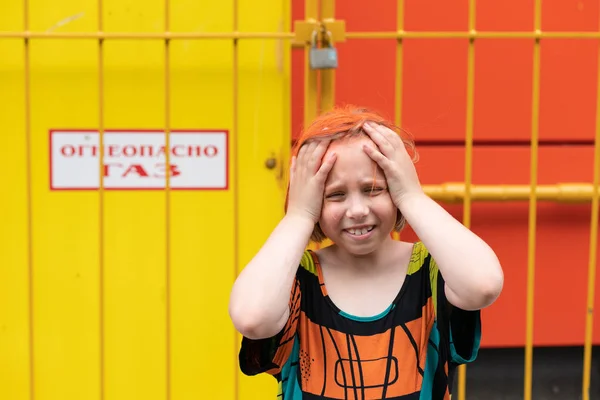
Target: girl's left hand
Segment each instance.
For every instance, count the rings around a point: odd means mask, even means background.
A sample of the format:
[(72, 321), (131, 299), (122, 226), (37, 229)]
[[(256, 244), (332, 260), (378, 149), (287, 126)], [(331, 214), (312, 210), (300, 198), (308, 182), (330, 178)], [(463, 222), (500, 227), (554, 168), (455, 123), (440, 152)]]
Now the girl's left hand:
[(400, 209), (406, 198), (415, 195), (421, 195), (424, 193), (421, 187), (413, 162), (410, 157), (402, 140), (398, 134), (385, 126), (370, 122), (363, 124), (364, 130), (376, 145), (377, 149), (372, 146), (364, 145), (363, 148), (367, 155), (376, 162), (385, 174), (388, 186), (388, 191), (395, 205)]

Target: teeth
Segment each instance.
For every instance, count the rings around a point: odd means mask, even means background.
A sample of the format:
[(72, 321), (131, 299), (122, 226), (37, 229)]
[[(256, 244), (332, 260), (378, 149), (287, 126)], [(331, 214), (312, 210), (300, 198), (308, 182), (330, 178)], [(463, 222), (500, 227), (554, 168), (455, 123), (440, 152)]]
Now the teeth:
[(369, 228), (353, 229), (349, 229), (348, 232), (353, 235), (363, 235), (369, 232), (372, 228), (373, 227), (367, 227)]

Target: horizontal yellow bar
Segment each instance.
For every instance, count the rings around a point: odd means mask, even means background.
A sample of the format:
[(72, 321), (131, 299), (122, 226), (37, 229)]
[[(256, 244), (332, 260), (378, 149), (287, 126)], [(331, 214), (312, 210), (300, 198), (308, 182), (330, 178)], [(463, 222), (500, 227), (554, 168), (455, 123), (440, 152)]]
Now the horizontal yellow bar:
[[(64, 39), (68, 38), (77, 39), (212, 39), (280, 39), (295, 40), (295, 32), (180, 32), (140, 33), (118, 32), (75, 32), (71, 33), (49, 32), (36, 32), (24, 31), (20, 32), (6, 31), (0, 31), (0, 39), (13, 38), (42, 39)], [(469, 39), (600, 39), (600, 32), (543, 32), (539, 31), (525, 32), (481, 32), (477, 31), (435, 32), (422, 32), (390, 31), (388, 32), (345, 32), (346, 39), (402, 39), (406, 38), (413, 39), (454, 39), (458, 38)], [(297, 47), (305, 43), (294, 42)]]
[(47, 32), (31, 32), (27, 31), (21, 32), (12, 32), (0, 31), (0, 38), (16, 38), (39, 39), (65, 39), (69, 38), (76, 39), (173, 39), (294, 39), (294, 33), (278, 32), (198, 32), (184, 32), (180, 33), (174, 32), (147, 33), (109, 32), (91, 32), (69, 33)]
[(544, 38), (551, 39), (600, 39), (600, 32), (544, 32), (540, 31), (522, 32), (504, 32), (500, 31), (496, 32), (464, 31), (439, 32), (417, 31), (410, 32), (402, 31), (391, 31), (387, 32), (346, 32), (346, 39), (402, 39), (406, 38), (413, 39), (454, 39), (458, 38), (469, 39), (540, 39)]
[[(582, 183), (564, 183), (566, 184), (546, 185), (537, 185), (536, 192), (538, 201), (547, 201), (573, 203), (592, 202), (594, 189), (592, 184)], [(532, 188), (528, 185), (471, 185), (471, 201), (522, 201), (529, 200)], [(461, 202), (465, 197), (466, 192), (464, 183), (445, 183), (438, 185), (423, 185), (424, 191), (433, 199), (445, 202)]]

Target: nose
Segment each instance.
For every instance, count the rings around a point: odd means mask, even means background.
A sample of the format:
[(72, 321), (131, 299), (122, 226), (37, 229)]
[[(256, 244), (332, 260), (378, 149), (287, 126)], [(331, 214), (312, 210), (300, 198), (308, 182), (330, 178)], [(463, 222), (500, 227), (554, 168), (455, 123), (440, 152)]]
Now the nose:
[(354, 196), (348, 200), (348, 205), (346, 213), (347, 218), (354, 219), (358, 220), (363, 218), (368, 215), (369, 211), (369, 206), (366, 200), (360, 196)]

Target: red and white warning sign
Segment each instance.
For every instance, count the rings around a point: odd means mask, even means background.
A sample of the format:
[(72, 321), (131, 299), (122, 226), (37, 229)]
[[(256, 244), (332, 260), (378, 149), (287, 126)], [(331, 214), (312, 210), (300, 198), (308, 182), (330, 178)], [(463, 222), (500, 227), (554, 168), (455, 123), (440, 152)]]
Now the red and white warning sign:
[(101, 167), (98, 159), (99, 155), (99, 135), (97, 131), (54, 130), (50, 132), (50, 190), (93, 190), (99, 188), (101, 168), (104, 188), (127, 190), (162, 189), (166, 187), (166, 179), (169, 178), (170, 188), (184, 190), (228, 190), (228, 131), (188, 131), (172, 130), (169, 136), (169, 166), (166, 165), (165, 131), (154, 131), (108, 130), (103, 133), (103, 162)]

